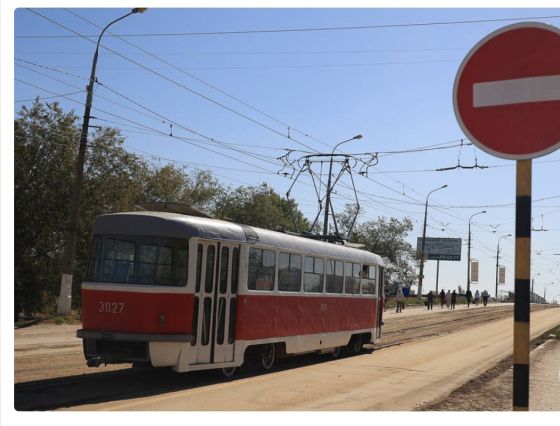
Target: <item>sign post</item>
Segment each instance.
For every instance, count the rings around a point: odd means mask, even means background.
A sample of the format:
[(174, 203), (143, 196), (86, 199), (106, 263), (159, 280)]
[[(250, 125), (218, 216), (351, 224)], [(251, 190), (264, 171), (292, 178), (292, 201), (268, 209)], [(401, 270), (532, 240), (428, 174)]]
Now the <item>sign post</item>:
[(516, 206), (515, 283), (513, 349), (513, 410), (528, 411), (529, 395), (530, 256), (532, 159), (552, 152), (560, 147), (560, 29), (540, 23), (528, 22), (506, 26), (488, 35), (475, 45), (463, 60), (456, 77), (453, 92), (454, 109), (459, 124), (465, 133), (475, 145), (494, 156), (516, 160)]

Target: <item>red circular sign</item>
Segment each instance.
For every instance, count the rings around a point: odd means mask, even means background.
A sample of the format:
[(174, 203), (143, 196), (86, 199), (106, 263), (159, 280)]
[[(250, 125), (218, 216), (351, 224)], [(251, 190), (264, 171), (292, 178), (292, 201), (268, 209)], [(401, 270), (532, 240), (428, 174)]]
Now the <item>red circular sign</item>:
[(526, 159), (538, 157), (549, 153), (560, 147), (560, 29), (544, 24), (531, 22), (507, 26), (490, 34), (480, 41), (467, 55), (460, 66), (454, 83), (453, 98), (455, 113), (461, 128), (474, 144), (490, 154), (507, 159)]

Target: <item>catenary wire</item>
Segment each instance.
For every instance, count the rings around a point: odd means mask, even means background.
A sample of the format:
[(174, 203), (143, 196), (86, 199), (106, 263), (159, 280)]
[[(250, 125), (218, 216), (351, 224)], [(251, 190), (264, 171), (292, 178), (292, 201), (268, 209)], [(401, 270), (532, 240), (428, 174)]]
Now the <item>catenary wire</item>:
[[(113, 37), (151, 37), (174, 36), (196, 36), (219, 35), (255, 34), (272, 33), (316, 32), (333, 31), (363, 30), (372, 29), (400, 28), (413, 27), (420, 27), (474, 24), (513, 21), (520, 21), (538, 19), (553, 19), (560, 18), (560, 15), (520, 17), (469, 20), (420, 22), (396, 24), (382, 24), (372, 25), (350, 26), (315, 27), (295, 28), (266, 29), (252, 30), (224, 31), (200, 32), (162, 33), (115, 34)], [(62, 35), (26, 35), (22, 36), (16, 36), (16, 38), (74, 38), (78, 36)], [(97, 35), (84, 35), (83, 37), (97, 38)]]

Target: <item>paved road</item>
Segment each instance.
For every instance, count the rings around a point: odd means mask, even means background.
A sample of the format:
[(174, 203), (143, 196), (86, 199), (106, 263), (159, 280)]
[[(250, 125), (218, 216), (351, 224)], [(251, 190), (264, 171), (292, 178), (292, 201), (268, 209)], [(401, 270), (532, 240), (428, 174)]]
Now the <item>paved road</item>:
[[(486, 370), (511, 353), (513, 321), (510, 314), (508, 318), (495, 320), (457, 331), (393, 346), (354, 357), (278, 371), (267, 374), (241, 378), (228, 382), (222, 382), (149, 396), (77, 406), (72, 410), (210, 410), (214, 411), (225, 410), (410, 410), (447, 393)], [(560, 308), (551, 308), (531, 313), (531, 336), (535, 337), (560, 323)], [(447, 316), (442, 314), (439, 318), (443, 319)]]

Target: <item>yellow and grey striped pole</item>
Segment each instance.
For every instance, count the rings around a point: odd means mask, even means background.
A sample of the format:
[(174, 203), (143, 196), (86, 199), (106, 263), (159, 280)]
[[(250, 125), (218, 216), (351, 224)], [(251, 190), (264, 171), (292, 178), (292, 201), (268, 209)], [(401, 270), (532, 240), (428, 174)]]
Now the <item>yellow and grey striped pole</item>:
[(529, 358), (530, 326), (530, 278), (531, 196), (532, 160), (516, 160), (516, 221), (515, 264), (515, 285), (514, 318), (513, 361), (513, 411), (529, 411)]

